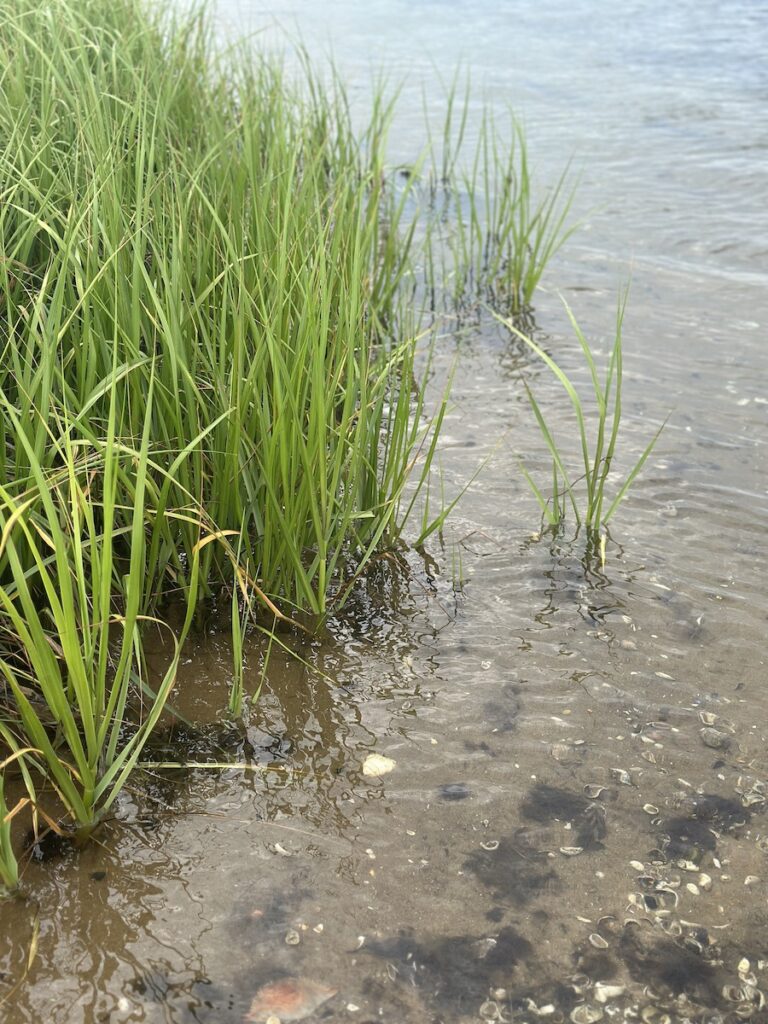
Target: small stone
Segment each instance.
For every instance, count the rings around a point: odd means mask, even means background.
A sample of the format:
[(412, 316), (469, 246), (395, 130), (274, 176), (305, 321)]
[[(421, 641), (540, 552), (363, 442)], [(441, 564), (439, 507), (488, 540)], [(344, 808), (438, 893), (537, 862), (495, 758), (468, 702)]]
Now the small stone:
[(747, 875), (744, 881), (744, 886), (750, 886), (760, 882), (759, 877), (752, 875)]
[(300, 936), (298, 931), (291, 929), (286, 933), (285, 938), (285, 943), (292, 946), (300, 944)]
[(703, 744), (712, 749), (718, 749), (727, 750), (731, 745), (732, 741), (730, 736), (716, 728), (706, 727), (700, 730), (700, 734)]
[(395, 768), (396, 764), (395, 760), (385, 756), (377, 754), (370, 754), (365, 758), (362, 768), (363, 775), (370, 777), (379, 777), (390, 772)]
[(698, 878), (698, 884), (701, 889), (706, 892), (710, 891), (712, 888), (712, 877), (705, 873), (701, 873)]

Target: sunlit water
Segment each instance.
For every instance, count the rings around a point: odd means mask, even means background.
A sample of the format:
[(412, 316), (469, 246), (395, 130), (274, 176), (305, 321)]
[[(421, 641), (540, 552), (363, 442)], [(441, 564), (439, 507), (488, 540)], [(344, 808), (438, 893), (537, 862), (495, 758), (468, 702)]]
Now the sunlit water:
[[(361, 112), (376, 68), (403, 86), (391, 143), (397, 160), (415, 160), (424, 144), (423, 106), (439, 121), (447, 83), (460, 62), (487, 103), (524, 116), (538, 181), (554, 182), (568, 158), (581, 179), (575, 212), (585, 223), (552, 265), (536, 301), (537, 336), (586, 385), (558, 291), (602, 350), (612, 336), (618, 290), (632, 279), (625, 331), (625, 467), (669, 413), (659, 448), (615, 519), (605, 567), (585, 558), (584, 537), (538, 538), (539, 514), (518, 470), (518, 455), (542, 450), (519, 380), (524, 370), (560, 430), (575, 429), (555, 385), (502, 331), (487, 329), (447, 339), (436, 364), (437, 382), (459, 352), (457, 387), (441, 454), (448, 494), (456, 491), (488, 454), (493, 456), (425, 562), (413, 554), (410, 582), (385, 563), (305, 656), (326, 675), (312, 675), (282, 655), (273, 656), (259, 707), (241, 730), (217, 720), (230, 676), (229, 653), (213, 622), (209, 639), (189, 651), (178, 702), (200, 729), (158, 756), (257, 762), (272, 769), (169, 772), (128, 794), (115, 821), (86, 850), (28, 866), (23, 899), (0, 907), (0, 1019), (18, 1022), (241, 1022), (260, 986), (285, 976), (312, 979), (338, 991), (311, 1019), (366, 1022), (513, 1020), (618, 1019), (767, 1020), (760, 989), (768, 987), (768, 756), (766, 529), (768, 522), (766, 327), (768, 319), (768, 5), (762, 2), (523, 3), (449, 2), (297, 3), (269, 8), (243, 0), (220, 0), (219, 28), (231, 37), (263, 29), (267, 44), (285, 46), (285, 32), (302, 36), (314, 57), (332, 52)], [(373, 750), (397, 761), (392, 773), (377, 779), (362, 774), (362, 762)], [(259, 685), (260, 651), (249, 651), (247, 683)], [(28, 977), (23, 976), (35, 928), (40, 934)]]

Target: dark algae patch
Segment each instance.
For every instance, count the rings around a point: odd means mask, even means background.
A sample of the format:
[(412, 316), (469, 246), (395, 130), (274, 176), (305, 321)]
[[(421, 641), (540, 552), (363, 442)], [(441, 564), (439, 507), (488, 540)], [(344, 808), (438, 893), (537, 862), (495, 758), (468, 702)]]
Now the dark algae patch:
[(575, 845), (585, 850), (602, 848), (602, 841), (607, 833), (606, 812), (601, 803), (587, 799), (582, 794), (545, 784), (540, 783), (529, 790), (521, 805), (521, 814), (525, 819), (544, 825), (551, 824), (556, 822), (573, 824), (575, 834)]
[(583, 814), (590, 802), (580, 794), (539, 782), (528, 791), (521, 805), (521, 814), (525, 819), (543, 824), (548, 824), (554, 821), (569, 822), (573, 821)]
[(416, 986), (422, 993), (426, 1003), (458, 1015), (462, 1012), (476, 1012), (478, 1005), (487, 998), (489, 988), (506, 985), (514, 975), (514, 969), (534, 955), (532, 944), (512, 927), (506, 926), (499, 931), (486, 936), (456, 936), (417, 940), (412, 934), (404, 933), (395, 938), (371, 943), (369, 952), (386, 960), (394, 968), (399, 983)]
[(651, 986), (661, 996), (685, 994), (692, 1002), (707, 1006), (717, 1006), (721, 1000), (722, 981), (719, 981), (717, 969), (699, 953), (667, 938), (660, 938), (641, 925), (633, 923), (625, 927), (619, 942), (618, 951), (631, 977), (638, 983)]
[(677, 815), (661, 821), (660, 838), (661, 848), (669, 858), (690, 860), (698, 863), (709, 853), (713, 853), (717, 848), (717, 835), (721, 833), (736, 833), (751, 820), (751, 812), (737, 800), (713, 794), (702, 794), (686, 801), (687, 815)]
[(521, 829), (510, 837), (502, 837), (496, 849), (476, 849), (464, 861), (463, 868), (477, 877), (480, 882), (489, 889), (496, 900), (506, 902), (518, 907), (525, 906), (542, 893), (549, 891), (558, 886), (558, 875), (553, 869), (546, 854), (538, 851), (531, 846), (525, 830)]

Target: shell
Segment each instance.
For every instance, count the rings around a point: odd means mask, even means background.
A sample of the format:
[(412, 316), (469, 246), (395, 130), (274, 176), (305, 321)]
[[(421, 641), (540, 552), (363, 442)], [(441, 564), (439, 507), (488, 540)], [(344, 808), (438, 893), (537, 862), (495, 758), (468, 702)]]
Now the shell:
[(667, 1014), (662, 1012), (654, 1006), (646, 1006), (641, 1013), (641, 1020), (646, 1024), (671, 1024), (671, 1017)]
[(337, 990), (309, 979), (287, 977), (263, 986), (257, 991), (251, 1003), (249, 1011), (244, 1020), (250, 1024), (260, 1024), (275, 1016), (283, 1022), (298, 1021), (311, 1014), (324, 1003), (335, 995)]
[(583, 1004), (575, 1008), (571, 1013), (570, 1018), (573, 1024), (593, 1024), (603, 1018), (604, 1014), (601, 1008), (587, 1004)]
[(616, 999), (623, 995), (626, 990), (624, 985), (612, 985), (601, 982), (596, 982), (594, 989), (594, 996), (598, 1003), (604, 1004), (611, 1000)]
[(479, 1008), (478, 1013), (482, 1020), (490, 1022), (501, 1020), (502, 1016), (501, 1009), (496, 1001), (492, 1000), (486, 1000)]
[(584, 794), (591, 800), (599, 799), (601, 795), (605, 790), (606, 787), (598, 784), (586, 784), (583, 788)]

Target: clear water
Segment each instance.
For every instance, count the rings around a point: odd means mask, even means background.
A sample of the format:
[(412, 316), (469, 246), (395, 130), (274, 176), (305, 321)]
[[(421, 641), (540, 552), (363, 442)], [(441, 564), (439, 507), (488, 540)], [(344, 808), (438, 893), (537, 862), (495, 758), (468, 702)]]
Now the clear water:
[[(339, 993), (306, 1018), (399, 1024), (503, 1018), (523, 1021), (585, 1019), (582, 1004), (609, 1019), (768, 1020), (760, 990), (768, 984), (767, 633), (768, 395), (765, 348), (768, 319), (768, 4), (761, 2), (464, 2), (296, 3), (266, 7), (243, 0), (219, 0), (218, 26), (230, 37), (258, 30), (267, 45), (284, 46), (284, 31), (301, 34), (314, 57), (332, 52), (361, 112), (376, 68), (384, 67), (403, 88), (391, 144), (397, 159), (413, 160), (424, 143), (423, 106), (438, 120), (456, 63), (469, 70), (477, 93), (501, 111), (511, 104), (525, 118), (538, 181), (554, 182), (569, 157), (581, 176), (576, 213), (586, 221), (549, 270), (536, 302), (536, 323), (550, 351), (579, 377), (579, 361), (558, 294), (568, 301), (598, 348), (612, 337), (617, 292), (632, 278), (625, 332), (626, 435), (620, 450), (627, 466), (668, 412), (671, 417), (656, 454), (615, 520), (604, 569), (585, 559), (583, 538), (538, 539), (538, 513), (517, 468), (517, 454), (541, 451), (519, 381), (524, 369), (560, 430), (574, 430), (553, 384), (503, 333), (485, 328), (461, 339), (457, 389), (442, 456), (448, 490), (458, 488), (491, 451), (492, 461), (456, 511), (434, 564), (413, 556), (410, 582), (384, 565), (323, 637), (302, 653), (327, 676), (309, 675), (288, 658), (273, 658), (261, 702), (245, 730), (227, 729), (217, 718), (229, 677), (229, 654), (214, 624), (184, 665), (180, 703), (200, 727), (180, 745), (197, 760), (250, 760), (268, 769), (167, 772), (126, 797), (115, 820), (88, 849), (28, 866), (24, 900), (0, 905), (0, 1016), (9, 1022), (241, 1022), (260, 986), (289, 975), (324, 983)], [(373, 751), (395, 759), (394, 771), (378, 779), (362, 774), (362, 762)], [(450, 337), (435, 369), (438, 380), (458, 352)], [(248, 683), (257, 686), (261, 652), (249, 651)], [(37, 956), (23, 977), (34, 930)]]

